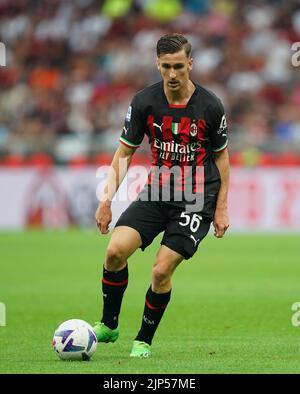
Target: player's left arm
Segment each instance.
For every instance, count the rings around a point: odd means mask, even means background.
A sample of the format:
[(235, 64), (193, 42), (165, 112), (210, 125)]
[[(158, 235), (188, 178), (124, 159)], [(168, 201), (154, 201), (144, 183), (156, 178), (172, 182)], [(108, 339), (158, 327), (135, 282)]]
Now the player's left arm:
[(215, 229), (214, 235), (218, 238), (222, 238), (229, 226), (228, 205), (228, 193), (229, 185), (230, 169), (228, 149), (226, 148), (221, 151), (215, 153), (214, 155), (215, 163), (219, 171), (221, 180), (221, 184), (217, 199), (216, 208), (214, 216), (213, 224)]

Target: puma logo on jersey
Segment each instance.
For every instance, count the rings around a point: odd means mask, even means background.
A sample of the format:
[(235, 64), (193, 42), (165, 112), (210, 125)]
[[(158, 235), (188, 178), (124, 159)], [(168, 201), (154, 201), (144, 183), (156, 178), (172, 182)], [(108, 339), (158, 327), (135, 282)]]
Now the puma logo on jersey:
[(158, 124), (154, 123), (153, 122), (153, 126), (158, 128), (161, 132), (162, 134), (162, 129), (163, 123), (159, 126)]
[(124, 133), (127, 134), (128, 130), (129, 129), (124, 126), (123, 129)]
[(190, 235), (190, 237), (194, 242), (196, 247), (197, 244), (200, 240), (201, 239), (197, 239), (197, 241), (193, 235)]

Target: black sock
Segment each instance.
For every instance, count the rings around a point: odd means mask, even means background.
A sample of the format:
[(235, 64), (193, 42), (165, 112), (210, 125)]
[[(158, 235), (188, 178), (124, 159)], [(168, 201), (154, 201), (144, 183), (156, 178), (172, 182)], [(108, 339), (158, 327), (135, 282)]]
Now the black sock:
[(153, 337), (163, 315), (171, 296), (171, 289), (169, 292), (160, 294), (153, 292), (150, 285), (146, 295), (144, 311), (141, 328), (135, 340), (143, 341), (151, 345)]
[(127, 287), (128, 281), (128, 266), (126, 265), (122, 270), (114, 272), (115, 271), (107, 271), (104, 267), (103, 270), (102, 288), (103, 294), (103, 316), (101, 320), (106, 326), (112, 329), (117, 328), (118, 324), (118, 319), (120, 311), (123, 295)]

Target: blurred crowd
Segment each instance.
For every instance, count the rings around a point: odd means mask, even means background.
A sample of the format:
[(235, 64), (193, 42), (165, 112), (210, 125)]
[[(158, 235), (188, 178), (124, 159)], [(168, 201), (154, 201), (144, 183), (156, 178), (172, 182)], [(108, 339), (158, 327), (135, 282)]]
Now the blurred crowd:
[(171, 32), (179, 32), (187, 36), (193, 47), (194, 68), (192, 74), (192, 79), (215, 92), (223, 101), (227, 113), (232, 151), (255, 150), (269, 152), (295, 151), (300, 153), (300, 66), (296, 67), (292, 64), (292, 44), (300, 41), (300, 1), (277, 0), (96, 0), (0, 0), (0, 41), (6, 45), (6, 67), (0, 67), (0, 154), (26, 154), (39, 151), (48, 152), (61, 163), (79, 155), (90, 156), (100, 152), (113, 151), (117, 146), (127, 108), (133, 95), (139, 90), (159, 80), (160, 76), (155, 67), (155, 45), (161, 35)]

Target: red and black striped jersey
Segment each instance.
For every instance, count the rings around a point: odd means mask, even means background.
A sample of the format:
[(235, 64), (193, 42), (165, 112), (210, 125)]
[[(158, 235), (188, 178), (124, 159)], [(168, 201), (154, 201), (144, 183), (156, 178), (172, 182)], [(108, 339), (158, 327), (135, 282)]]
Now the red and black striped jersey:
[[(220, 175), (212, 154), (222, 151), (228, 145), (226, 119), (223, 106), (219, 98), (213, 93), (199, 85), (195, 83), (195, 90), (187, 105), (169, 105), (163, 89), (163, 82), (161, 81), (137, 93), (134, 97), (128, 109), (120, 141), (127, 146), (135, 148), (140, 146), (146, 134), (148, 138), (152, 154), (151, 169), (148, 180), (148, 187), (153, 183), (157, 172), (159, 172), (159, 185), (163, 187), (168, 177), (172, 177), (172, 171), (166, 170), (180, 169), (180, 174), (173, 177), (171, 183), (171, 189), (170, 201), (174, 201), (172, 190), (183, 190), (190, 184), (194, 192), (205, 192), (205, 194), (216, 195), (220, 186)], [(165, 172), (160, 170), (164, 168)]]

